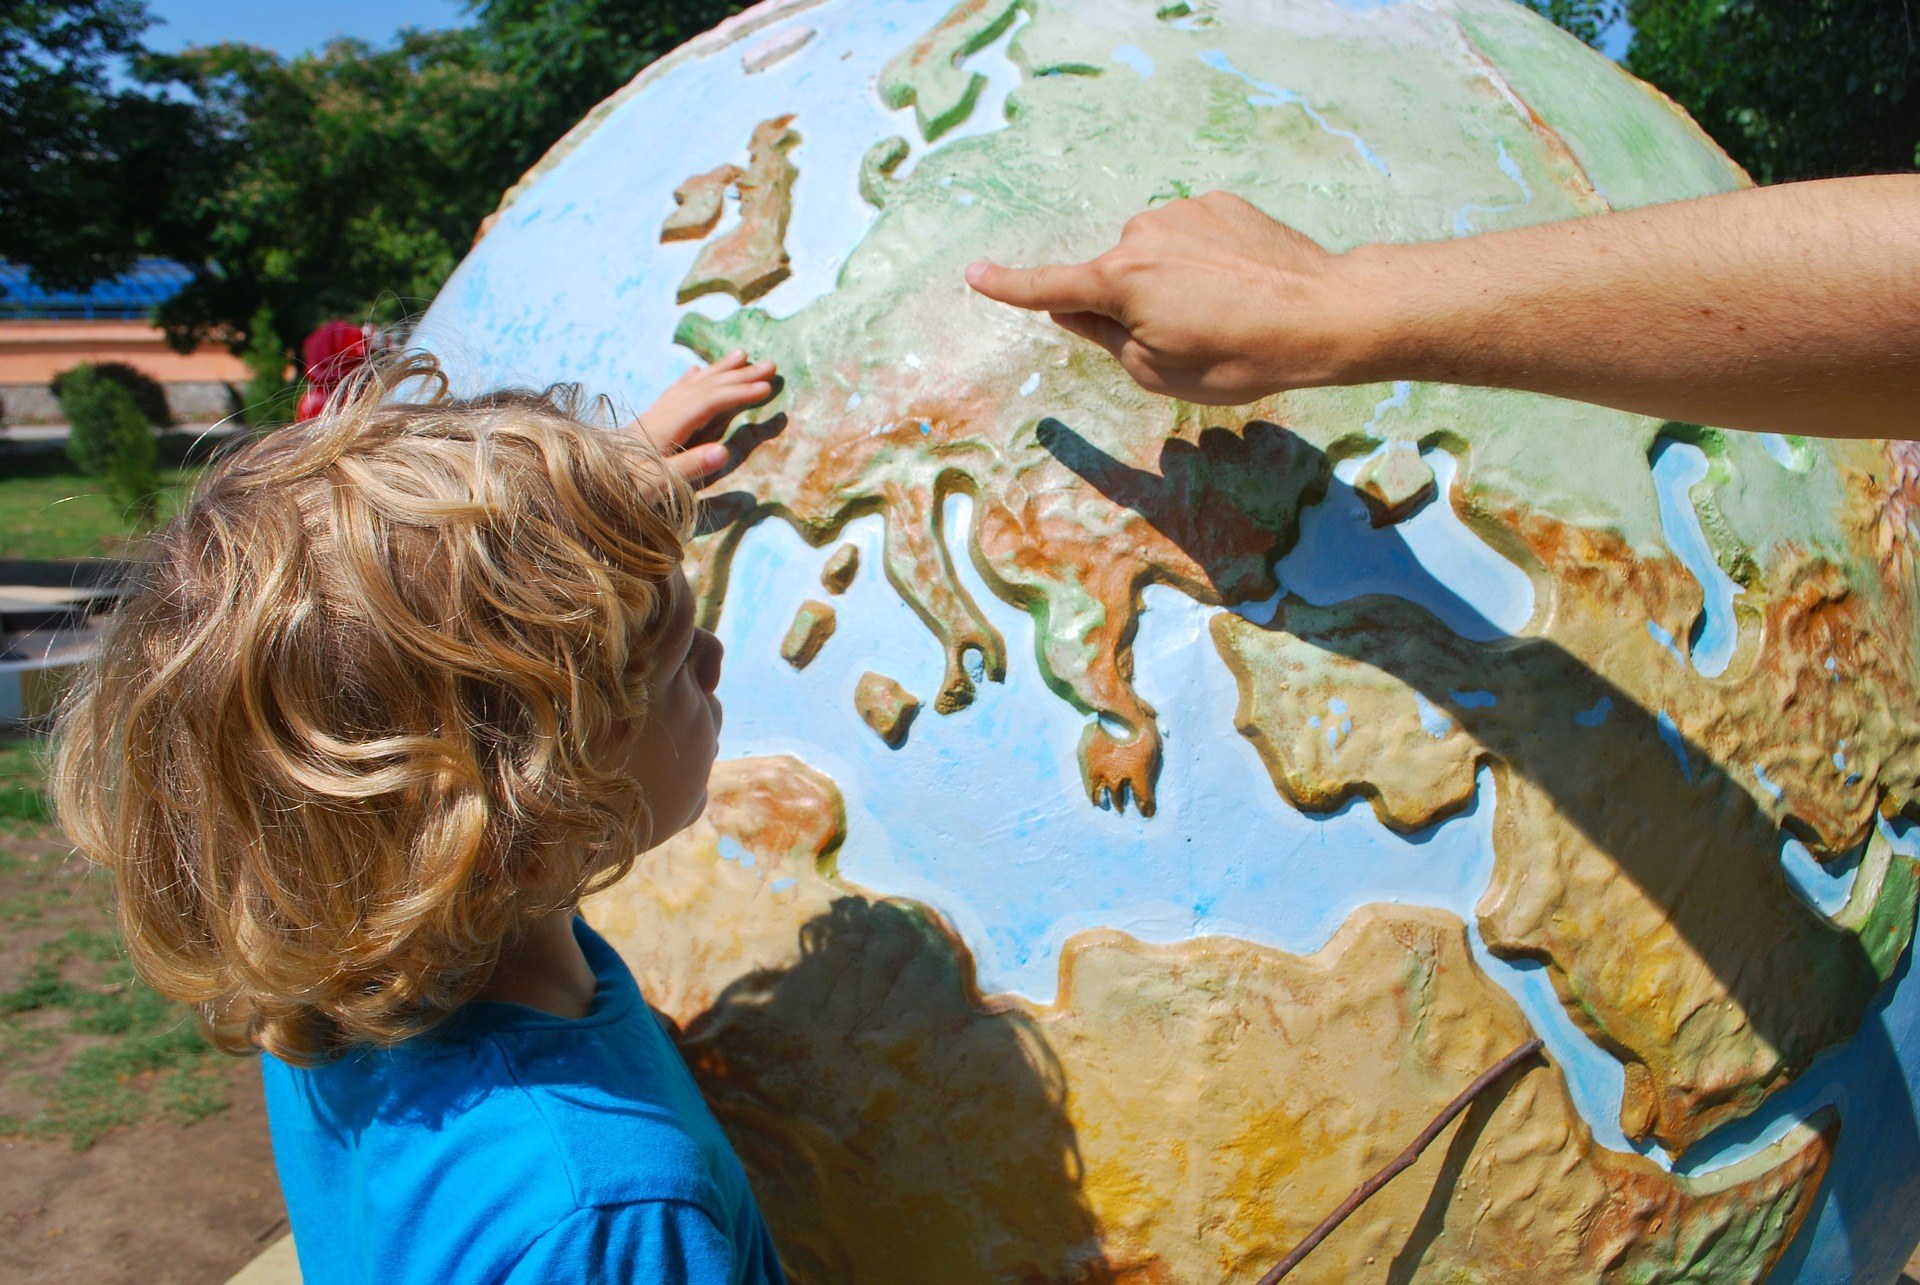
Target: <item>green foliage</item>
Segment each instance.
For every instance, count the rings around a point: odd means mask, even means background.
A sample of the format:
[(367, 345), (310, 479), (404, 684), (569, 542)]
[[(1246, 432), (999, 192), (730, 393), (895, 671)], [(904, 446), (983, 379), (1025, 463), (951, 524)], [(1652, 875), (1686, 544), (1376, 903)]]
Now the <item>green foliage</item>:
[(1670, 94), (1761, 183), (1920, 168), (1920, 20), (1908, 0), (1632, 0), (1630, 14), (1636, 33), (1627, 58), (1628, 68)]
[(1591, 45), (1597, 45), (1604, 31), (1624, 16), (1629, 0), (1523, 0), (1532, 8)]
[(35, 0), (0, 6), (0, 211), (0, 256), (27, 264), (49, 286), (80, 287), (125, 269), (141, 251), (197, 257), (176, 215), (190, 205), (205, 178), (198, 164), (199, 113), (193, 104), (135, 88), (110, 86), (108, 69), (122, 58), (141, 56), (139, 37), (151, 21), (143, 0)]
[(239, 335), (254, 340), (264, 361), (266, 341), (254, 318), (266, 307), (281, 339), (297, 339), (331, 316), (394, 320), (439, 289), (502, 187), (502, 148), (490, 115), (512, 89), (488, 66), (475, 31), (404, 32), (393, 49), (378, 50), (354, 41), (337, 41), (317, 54), (286, 60), (256, 48), (225, 44), (149, 61), (148, 69), (197, 101), (209, 123), (218, 178), (204, 194), (196, 217), (210, 267), (158, 314), (180, 347), (207, 335)]
[[(171, 427), (174, 421), (161, 384), (133, 366), (119, 362), (93, 363), (90, 368), (95, 374), (125, 389), (151, 425), (157, 428)], [(56, 398), (63, 396), (63, 389), (73, 370), (57, 374), (51, 382), (51, 388)]]
[(254, 313), (248, 325), (248, 343), (241, 357), (252, 373), (244, 395), (242, 416), (247, 424), (256, 430), (269, 429), (290, 422), (297, 399), (297, 386), (287, 378), (289, 359), (287, 348), (277, 335), (273, 311), (263, 303)]
[(0, 743), (0, 819), (38, 823), (49, 820), (51, 811), (47, 795), (41, 744), (35, 741)]
[[(15, 455), (0, 478), (0, 558), (40, 559), (115, 556), (123, 553), (127, 534), (124, 509), (109, 498), (101, 481), (78, 472), (62, 451)], [(160, 519), (169, 516), (177, 507), (206, 459), (225, 440), (170, 433), (157, 439), (162, 461)]]
[(563, 5), (550, 0), (480, 0), (474, 6), (487, 63), (514, 91), (491, 106), (493, 123), (504, 146), (499, 161), (508, 185), (596, 104), (635, 76), (644, 66), (747, 6), (722, 0), (578, 0)]
[(66, 454), (82, 472), (103, 479), (108, 494), (131, 525), (149, 526), (157, 515), (160, 486), (157, 445), (151, 424), (124, 387), (101, 374), (96, 367), (84, 364), (65, 373), (60, 401), (70, 426)]
[[(0, 1131), (66, 1139), (76, 1150), (87, 1147), (112, 1128), (138, 1123), (158, 1107), (161, 1114), (187, 1123), (225, 1108), (227, 1101), (218, 1054), (205, 1042), (190, 1012), (158, 995), (135, 975), (111, 933), (74, 928), (40, 946), (19, 985), (0, 993), (0, 1021), (12, 1022), (31, 1014), (43, 1019), (37, 1030), (106, 1038), (88, 1042), (39, 1086), (42, 1108), (27, 1119), (0, 1123)], [(16, 1026), (10, 1042), (33, 1045), (37, 1042)]]
[[(0, 180), (0, 254), (31, 266), (42, 280), (78, 284), (119, 269), (138, 251), (166, 254), (203, 267), (197, 279), (158, 314), (173, 343), (184, 350), (209, 336), (266, 350), (256, 314), (270, 308), (278, 337), (299, 337), (330, 316), (386, 323), (404, 318), (437, 291), (504, 190), (589, 109), (655, 58), (744, 6), (719, 0), (476, 0), (474, 25), (450, 31), (406, 31), (387, 49), (347, 40), (290, 60), (244, 45), (219, 45), (166, 56), (143, 52), (138, 39), (149, 19), (141, 0), (45, 0), (0, 9), (0, 79), (22, 59), (57, 83), (32, 126), (40, 148), (5, 152), (53, 158), (40, 182), (66, 194), (37, 214), (12, 198), (27, 189), (27, 168)], [(103, 68), (130, 54), (137, 86), (110, 92)]]

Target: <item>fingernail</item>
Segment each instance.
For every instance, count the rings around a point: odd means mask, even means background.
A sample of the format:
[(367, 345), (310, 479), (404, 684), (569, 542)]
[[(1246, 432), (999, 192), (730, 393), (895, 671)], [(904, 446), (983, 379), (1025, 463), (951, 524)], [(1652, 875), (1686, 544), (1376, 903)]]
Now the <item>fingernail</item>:
[(699, 447), (699, 463), (703, 469), (710, 472), (718, 469), (727, 463), (730, 453), (725, 445), (718, 443), (710, 443)]
[(986, 262), (976, 262), (969, 265), (965, 271), (965, 278), (970, 285), (978, 286), (987, 273), (989, 266)]

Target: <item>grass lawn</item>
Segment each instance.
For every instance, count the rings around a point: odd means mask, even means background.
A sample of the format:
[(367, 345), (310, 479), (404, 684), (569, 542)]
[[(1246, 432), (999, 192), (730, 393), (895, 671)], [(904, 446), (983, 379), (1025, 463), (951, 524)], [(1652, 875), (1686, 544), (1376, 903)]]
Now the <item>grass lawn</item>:
[[(0, 559), (53, 559), (119, 555), (130, 532), (114, 505), (103, 493), (102, 481), (76, 471), (62, 450), (50, 450), (0, 457)], [(199, 473), (202, 462), (186, 459), (186, 443), (161, 439), (163, 494), (160, 517), (170, 517), (177, 494)]]
[(72, 853), (47, 818), (40, 741), (0, 741), (0, 1136), (60, 1139), (76, 1149), (89, 1146), (108, 1131), (156, 1117), (191, 1122), (228, 1106), (227, 1061), (203, 1041), (189, 1009), (160, 997), (135, 976), (121, 950), (114, 923), (110, 880)]

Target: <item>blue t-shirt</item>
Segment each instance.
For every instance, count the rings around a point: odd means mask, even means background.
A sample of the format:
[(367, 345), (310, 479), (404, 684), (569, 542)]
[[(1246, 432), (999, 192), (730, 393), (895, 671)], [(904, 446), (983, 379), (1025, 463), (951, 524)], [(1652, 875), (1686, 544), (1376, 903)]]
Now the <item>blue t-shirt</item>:
[(512, 1003), (472, 1002), (441, 1028), (394, 1048), (362, 1051), (310, 1070), (262, 1057), (273, 1149), (304, 1278), (309, 1285), (427, 1285), (554, 1282), (780, 1285), (783, 1275), (744, 1171), (624, 963), (583, 921), (573, 928), (599, 983), (589, 1015), (572, 1021)]

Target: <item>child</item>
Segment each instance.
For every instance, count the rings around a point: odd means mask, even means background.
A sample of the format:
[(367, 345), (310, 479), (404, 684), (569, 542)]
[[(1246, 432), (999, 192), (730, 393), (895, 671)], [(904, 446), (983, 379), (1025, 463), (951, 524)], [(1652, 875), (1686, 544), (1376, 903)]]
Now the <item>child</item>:
[(209, 469), (184, 511), (154, 538), (142, 588), (126, 604), (62, 714), (55, 776), (58, 811), (79, 849), (114, 872), (124, 939), (138, 970), (162, 993), (196, 1004), (212, 1040), (230, 1053), (261, 1051), (276, 1161), (308, 1285), (354, 1282), (780, 1282), (782, 1271), (741, 1167), (622, 961), (574, 912), (579, 901), (699, 815), (718, 733), (720, 644), (693, 623), (692, 597), (678, 569), (696, 481), (727, 458), (713, 443), (663, 458), (707, 423), (767, 397), (773, 368), (736, 355), (681, 379), (631, 433), (589, 427), (555, 394), (452, 400), (430, 359), (367, 372), (316, 418), (250, 443)]

